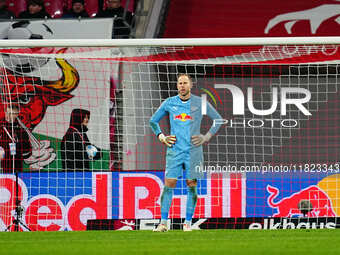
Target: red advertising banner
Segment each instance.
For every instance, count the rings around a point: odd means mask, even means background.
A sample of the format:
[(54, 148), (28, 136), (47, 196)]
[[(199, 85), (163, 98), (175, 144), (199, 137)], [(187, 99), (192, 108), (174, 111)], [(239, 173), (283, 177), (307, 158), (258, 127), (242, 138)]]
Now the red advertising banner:
[(305, 0), (293, 1), (283, 1), (277, 0), (269, 1), (261, 0), (257, 1), (247, 0), (215, 1), (173, 0), (170, 5), (164, 37), (172, 38), (179, 37), (236, 37), (289, 36), (325, 36), (338, 35), (340, 32), (340, 1), (325, 1), (320, 0), (312, 1)]

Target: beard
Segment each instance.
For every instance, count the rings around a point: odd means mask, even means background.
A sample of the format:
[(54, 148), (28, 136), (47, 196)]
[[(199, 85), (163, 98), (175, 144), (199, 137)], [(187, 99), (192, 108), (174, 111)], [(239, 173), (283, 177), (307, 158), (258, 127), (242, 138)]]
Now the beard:
[(179, 93), (180, 95), (185, 97), (186, 96), (188, 95), (190, 91), (188, 90), (184, 91), (186, 92), (180, 92), (179, 90)]

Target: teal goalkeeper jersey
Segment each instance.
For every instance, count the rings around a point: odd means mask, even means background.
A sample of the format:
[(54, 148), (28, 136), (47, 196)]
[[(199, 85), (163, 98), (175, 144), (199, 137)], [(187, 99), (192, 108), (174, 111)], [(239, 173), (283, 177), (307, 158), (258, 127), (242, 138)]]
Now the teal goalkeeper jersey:
[[(190, 99), (186, 101), (182, 101), (178, 95), (169, 98), (165, 100), (151, 118), (150, 123), (151, 128), (157, 137), (162, 132), (158, 122), (165, 116), (169, 114), (170, 124), (170, 134), (176, 136), (176, 143), (170, 148), (168, 148), (168, 153), (171, 149), (171, 154), (167, 153), (167, 156), (171, 155), (175, 157), (184, 152), (190, 153), (191, 159), (195, 161), (203, 161), (203, 153), (202, 146), (194, 146), (191, 141), (191, 136), (201, 134), (201, 122), (203, 117), (201, 107), (201, 97), (191, 95)], [(212, 120), (217, 119), (222, 119), (219, 113), (207, 102), (207, 114)], [(217, 132), (221, 125), (222, 124), (216, 124), (211, 126), (209, 132), (213, 135)]]

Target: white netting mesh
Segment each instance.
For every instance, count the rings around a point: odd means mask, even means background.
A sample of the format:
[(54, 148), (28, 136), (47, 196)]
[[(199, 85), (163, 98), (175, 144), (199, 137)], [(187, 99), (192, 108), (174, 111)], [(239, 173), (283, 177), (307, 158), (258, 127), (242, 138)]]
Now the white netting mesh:
[[(208, 174), (199, 184), (199, 202), (195, 217), (291, 216), (298, 213), (297, 205), (292, 205), (291, 213), (277, 215), (279, 204), (267, 199), (274, 191), (268, 185), (276, 188), (282, 195), (277, 201), (312, 186), (316, 186), (327, 195), (308, 199), (318, 202), (308, 216), (334, 216), (340, 213), (337, 202), (339, 198), (336, 174), (339, 170), (339, 81), (338, 48), (333, 45), (291, 45), (287, 46), (192, 46), (88, 48), (44, 48), (40, 49), (6, 48), (1, 49), (1, 120), (5, 119), (7, 105), (15, 104), (19, 106), (20, 125), (28, 135), (33, 154), (26, 159), (22, 169), (10, 168), (12, 158), (8, 158), (9, 166), (2, 161), (0, 199), (0, 229), (5, 230), (12, 220), (15, 207), (16, 191), (13, 173), (19, 170), (19, 197), (24, 208), (23, 220), (32, 230), (43, 230), (84, 229), (88, 218), (160, 218), (159, 198), (163, 183), (165, 162), (165, 150), (150, 129), (149, 120), (164, 100), (178, 94), (176, 86), (178, 73), (189, 73), (194, 81), (192, 93), (198, 96), (206, 94), (209, 102), (220, 114), (222, 127), (204, 148), (204, 165), (207, 171), (222, 169), (221, 173)], [(186, 190), (184, 180), (180, 179), (176, 191), (170, 217), (185, 217)], [(204, 117), (201, 128), (202, 133), (206, 133), (214, 122)], [(169, 125), (166, 118), (160, 122), (163, 132), (169, 134)], [(86, 132), (80, 128), (85, 118), (89, 118), (88, 128)], [(1, 138), (5, 152), (9, 153), (8, 141)], [(271, 167), (279, 169), (268, 176), (265, 170)], [(331, 200), (332, 210), (323, 210), (323, 205), (329, 205)]]

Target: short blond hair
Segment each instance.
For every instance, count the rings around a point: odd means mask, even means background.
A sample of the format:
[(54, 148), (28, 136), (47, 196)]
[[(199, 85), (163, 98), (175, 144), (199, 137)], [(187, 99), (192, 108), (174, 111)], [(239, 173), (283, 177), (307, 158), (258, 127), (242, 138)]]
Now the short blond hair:
[(193, 84), (193, 82), (192, 78), (189, 74), (185, 73), (179, 73), (177, 76), (177, 81), (180, 77), (185, 76), (190, 80), (191, 84)]

